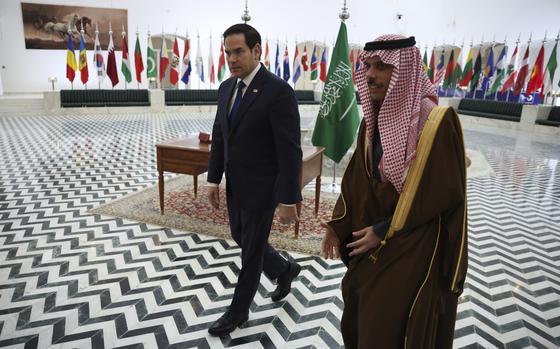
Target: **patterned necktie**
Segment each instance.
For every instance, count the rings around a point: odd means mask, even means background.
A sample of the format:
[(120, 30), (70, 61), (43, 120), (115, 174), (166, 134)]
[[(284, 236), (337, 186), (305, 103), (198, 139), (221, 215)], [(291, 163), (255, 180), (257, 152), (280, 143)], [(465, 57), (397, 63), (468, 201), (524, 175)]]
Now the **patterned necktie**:
[(241, 102), (243, 95), (242, 91), (245, 86), (245, 83), (241, 80), (240, 80), (237, 86), (237, 94), (228, 117), (229, 123), (231, 126), (233, 123), (234, 117), (236, 116), (237, 110)]

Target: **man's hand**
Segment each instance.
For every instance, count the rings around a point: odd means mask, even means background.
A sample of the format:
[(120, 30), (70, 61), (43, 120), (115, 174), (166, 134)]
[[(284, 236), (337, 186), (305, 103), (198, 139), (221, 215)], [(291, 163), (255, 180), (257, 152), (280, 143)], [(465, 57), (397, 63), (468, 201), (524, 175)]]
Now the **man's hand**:
[(352, 233), (355, 240), (345, 246), (353, 250), (348, 254), (351, 256), (358, 255), (367, 251), (377, 246), (382, 241), (374, 232), (373, 227), (370, 226)]
[(297, 209), (296, 205), (290, 206), (288, 206), (281, 204), (278, 205), (277, 215), (280, 221), (280, 223), (284, 224), (288, 224), (293, 223), (299, 221), (299, 218), (297, 214)]
[(218, 209), (219, 209), (219, 187), (215, 186), (211, 186), (209, 187), (208, 188), (208, 198), (210, 203), (213, 208)]
[(324, 259), (331, 259), (340, 258), (339, 250), (340, 244), (338, 237), (334, 231), (331, 226), (330, 226), (325, 222), (321, 222), (321, 227), (325, 228), (325, 234), (321, 242), (321, 247), (323, 254)]

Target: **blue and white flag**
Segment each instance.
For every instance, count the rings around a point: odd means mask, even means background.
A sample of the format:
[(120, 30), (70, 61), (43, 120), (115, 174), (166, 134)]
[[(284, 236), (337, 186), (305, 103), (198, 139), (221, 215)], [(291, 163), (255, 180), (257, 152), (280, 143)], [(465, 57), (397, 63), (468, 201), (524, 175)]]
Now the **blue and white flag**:
[(200, 41), (198, 36), (197, 41), (197, 54), (196, 61), (195, 65), (197, 70), (197, 74), (198, 74), (201, 81), (204, 82), (204, 73), (203, 60), (201, 54), (200, 45)]
[(103, 82), (105, 75), (105, 64), (99, 39), (99, 32), (96, 26), (95, 36), (93, 61), (94, 61), (97, 74), (99, 82)]
[(279, 77), (281, 77), (281, 69), (279, 59), (279, 45), (277, 41), (276, 53), (275, 62), (275, 74)]
[(184, 50), (182, 61), (182, 74), (181, 81), (183, 81), (183, 83), (187, 85), (189, 82), (189, 77), (192, 71), (190, 57), (190, 40), (186, 34)]
[(289, 56), (288, 51), (288, 47), (286, 43), (286, 45), (284, 54), (283, 65), (283, 79), (287, 82), (290, 78)]
[(295, 54), (294, 52), (293, 70), (294, 74), (292, 78), (292, 80), (294, 84), (295, 85), (301, 74), (301, 68), (302, 70), (301, 62), (301, 58), (296, 42)]

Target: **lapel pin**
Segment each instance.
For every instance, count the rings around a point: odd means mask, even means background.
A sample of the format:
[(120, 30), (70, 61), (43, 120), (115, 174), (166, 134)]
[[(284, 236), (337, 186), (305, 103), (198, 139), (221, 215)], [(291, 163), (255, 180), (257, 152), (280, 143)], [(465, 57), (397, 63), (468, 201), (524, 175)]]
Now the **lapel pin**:
[(258, 89), (252, 89), (254, 90), (251, 92), (256, 93), (258, 92)]

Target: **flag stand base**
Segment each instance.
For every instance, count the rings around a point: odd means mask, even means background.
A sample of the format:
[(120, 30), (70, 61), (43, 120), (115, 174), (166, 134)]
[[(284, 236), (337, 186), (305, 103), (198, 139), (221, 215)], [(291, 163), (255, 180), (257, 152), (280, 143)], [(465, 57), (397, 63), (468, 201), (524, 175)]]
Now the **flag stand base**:
[(339, 193), (341, 192), (341, 188), (339, 184), (336, 181), (336, 169), (337, 163), (333, 161), (332, 160), (333, 166), (332, 180), (331, 183), (321, 185), (321, 192)]
[(323, 184), (321, 186), (321, 192), (338, 193), (342, 192), (341, 191), (341, 189), (340, 185), (334, 182), (333, 183)]

